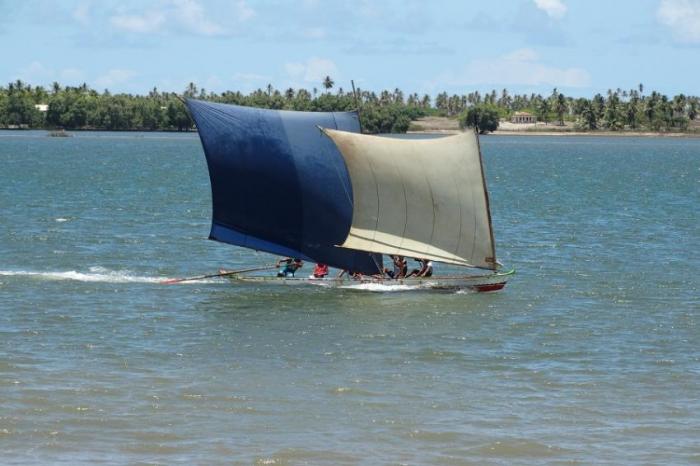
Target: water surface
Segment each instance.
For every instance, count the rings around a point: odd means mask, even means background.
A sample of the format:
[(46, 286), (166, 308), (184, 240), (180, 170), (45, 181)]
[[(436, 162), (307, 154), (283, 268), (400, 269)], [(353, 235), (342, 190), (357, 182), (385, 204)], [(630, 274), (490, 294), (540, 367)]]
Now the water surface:
[(700, 333), (698, 326), (700, 303), (700, 140), (687, 139), (540, 137), (482, 137), (499, 259), (519, 271), (505, 291), (493, 294), (396, 292), (378, 293), (343, 290), (238, 287), (216, 280), (173, 286), (157, 284), (163, 279), (268, 263), (275, 258), (206, 240), (210, 213), (209, 183), (200, 143), (195, 134), (79, 133), (74, 138), (48, 138), (43, 132), (0, 132), (0, 449), (4, 463), (411, 464), (540, 464), (544, 463), (675, 464), (700, 462)]

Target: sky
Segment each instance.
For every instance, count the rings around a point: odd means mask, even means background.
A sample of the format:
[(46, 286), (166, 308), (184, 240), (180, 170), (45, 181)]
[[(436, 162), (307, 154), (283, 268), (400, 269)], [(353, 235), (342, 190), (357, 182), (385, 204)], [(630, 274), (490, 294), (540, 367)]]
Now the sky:
[(555, 87), (569, 96), (589, 96), (608, 89), (645, 87), (669, 94), (700, 95), (700, 0), (355, 0), (349, 1), (313, 0), (0, 0), (0, 41), (3, 45), (0, 63), (0, 86), (18, 79), (34, 85), (78, 85), (84, 82), (96, 89), (143, 94), (155, 87), (162, 91), (182, 92), (190, 81), (209, 91), (239, 90), (246, 93), (263, 87), (321, 89), (323, 77), (330, 75), (338, 86), (350, 90), (350, 80), (365, 90), (401, 89), (405, 92), (434, 95), (443, 91), (460, 94), (506, 88), (512, 93), (551, 93)]

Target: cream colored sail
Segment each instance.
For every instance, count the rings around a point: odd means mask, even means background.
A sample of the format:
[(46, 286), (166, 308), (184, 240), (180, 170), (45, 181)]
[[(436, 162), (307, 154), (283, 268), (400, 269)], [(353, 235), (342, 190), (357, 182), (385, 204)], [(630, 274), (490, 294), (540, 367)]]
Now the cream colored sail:
[(472, 132), (435, 139), (409, 140), (365, 135), (334, 130), (324, 129), (325, 133), (334, 141), (345, 159), (353, 188), (353, 216), (351, 229), (342, 247), (373, 252), (407, 256), (466, 266), (495, 269), (495, 254), (488, 202), (477, 136)]

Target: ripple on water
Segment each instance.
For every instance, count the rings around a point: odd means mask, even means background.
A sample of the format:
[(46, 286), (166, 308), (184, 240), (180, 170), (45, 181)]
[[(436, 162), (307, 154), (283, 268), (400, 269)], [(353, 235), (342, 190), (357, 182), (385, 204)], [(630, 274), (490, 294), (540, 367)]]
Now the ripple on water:
[(270, 263), (270, 257), (208, 240), (212, 195), (197, 135), (152, 140), (125, 135), (108, 138), (0, 138), (0, 187), (12, 203), (1, 206), (0, 249), (0, 424), (1, 464), (107, 463), (268, 464), (540, 464), (544, 463), (685, 464), (700, 461), (697, 447), (700, 434), (699, 364), (700, 244), (695, 213), (700, 202), (700, 140), (573, 138), (483, 138), (484, 162), (488, 177), (499, 258), (519, 271), (502, 293), (429, 293), (409, 291), (235, 286), (222, 279), (162, 287), (160, 280)]
[(538, 458), (543, 459), (555, 457), (565, 456), (573, 451), (553, 445), (548, 445), (533, 440), (513, 438), (515, 439), (499, 440), (487, 443), (473, 448), (468, 451), (472, 454), (476, 454), (486, 459), (491, 458), (513, 458), (528, 459)]

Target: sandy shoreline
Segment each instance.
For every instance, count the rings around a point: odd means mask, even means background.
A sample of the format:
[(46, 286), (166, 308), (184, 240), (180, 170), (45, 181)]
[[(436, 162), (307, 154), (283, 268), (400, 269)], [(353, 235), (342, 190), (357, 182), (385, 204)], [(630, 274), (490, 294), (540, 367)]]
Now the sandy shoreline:
[[(650, 132), (614, 131), (590, 131), (586, 132), (578, 131), (521, 131), (497, 130), (485, 135), (510, 136), (559, 136), (564, 137), (568, 136), (601, 137), (651, 137), (674, 138), (700, 138), (700, 133), (694, 132), (682, 133)], [(408, 131), (409, 134), (458, 134), (462, 130), (449, 130), (427, 129), (425, 130), (416, 130)]]
[[(541, 123), (529, 124), (516, 124), (506, 121), (501, 121), (497, 130), (489, 134), (504, 136), (594, 136), (617, 137), (661, 137), (684, 138), (700, 138), (700, 124), (695, 122), (696, 126), (691, 127), (691, 131), (682, 132), (641, 131), (629, 130), (614, 131), (604, 130), (580, 131), (569, 121), (563, 126)], [(451, 118), (430, 116), (421, 118), (413, 121), (408, 133), (423, 134), (456, 134), (461, 132), (456, 118)]]
[(625, 131), (591, 131), (587, 132), (575, 131), (516, 131), (498, 130), (490, 134), (498, 135), (515, 136), (594, 136), (617, 137), (659, 137), (682, 138), (700, 138), (700, 133), (694, 132), (681, 133), (675, 132), (671, 133), (661, 132), (647, 132)]

